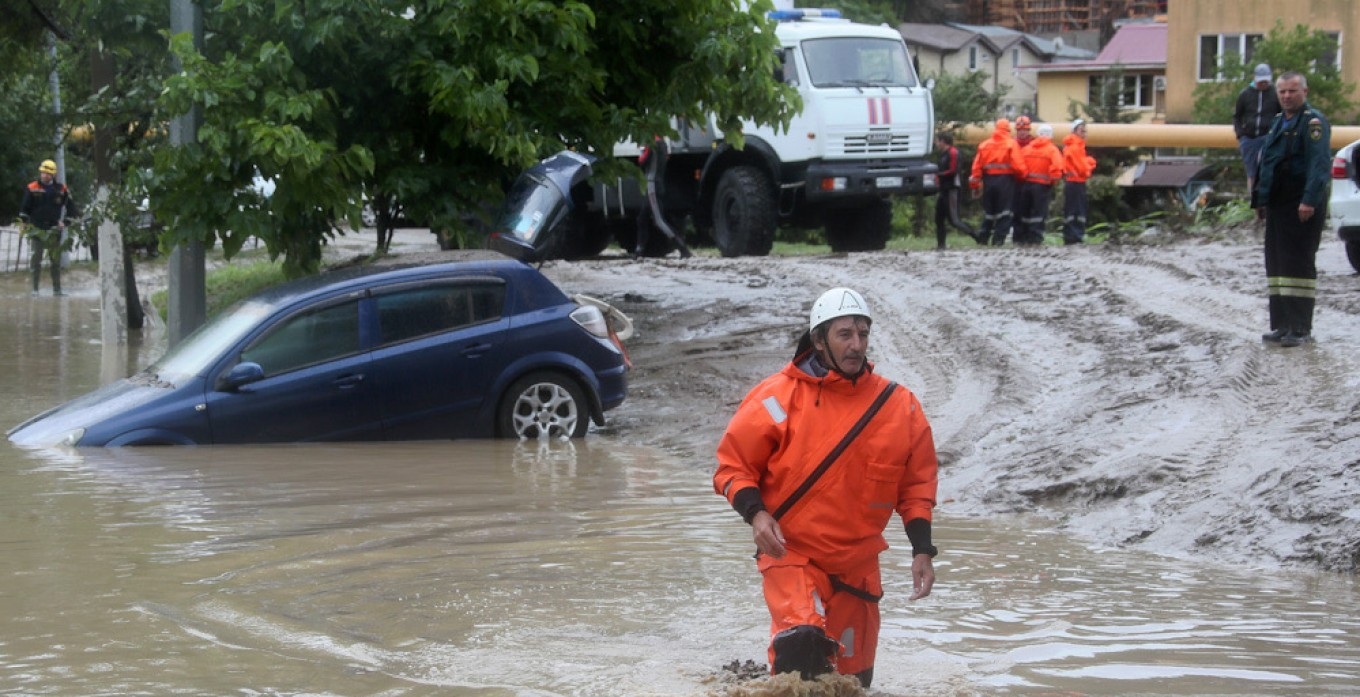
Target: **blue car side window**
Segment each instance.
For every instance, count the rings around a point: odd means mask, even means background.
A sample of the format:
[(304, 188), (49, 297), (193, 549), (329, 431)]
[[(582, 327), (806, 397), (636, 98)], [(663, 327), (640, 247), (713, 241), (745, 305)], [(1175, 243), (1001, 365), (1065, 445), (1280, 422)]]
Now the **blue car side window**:
[(468, 326), (500, 317), (504, 302), (504, 284), (459, 284), (427, 287), (407, 290), (380, 295), (376, 298), (381, 332), (381, 344), (388, 345), (418, 337)]
[(261, 365), (267, 377), (357, 352), (359, 348), (358, 302), (351, 301), (337, 305), (303, 313), (289, 318), (244, 351), (241, 358), (242, 362), (255, 362)]

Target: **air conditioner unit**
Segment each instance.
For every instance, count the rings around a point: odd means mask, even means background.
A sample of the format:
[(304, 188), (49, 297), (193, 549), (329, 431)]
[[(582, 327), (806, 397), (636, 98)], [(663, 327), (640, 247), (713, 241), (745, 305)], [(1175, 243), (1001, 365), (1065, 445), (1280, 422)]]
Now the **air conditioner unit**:
[(1166, 91), (1166, 76), (1154, 76), (1153, 81), (1153, 85), (1154, 91)]

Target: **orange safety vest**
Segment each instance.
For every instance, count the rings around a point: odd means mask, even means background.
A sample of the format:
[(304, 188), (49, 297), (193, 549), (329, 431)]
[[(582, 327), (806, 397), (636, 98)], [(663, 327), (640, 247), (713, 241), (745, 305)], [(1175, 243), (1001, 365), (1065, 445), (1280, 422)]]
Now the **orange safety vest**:
[(969, 184), (971, 189), (981, 189), (983, 175), (1017, 175), (1023, 171), (1024, 165), (1019, 146), (1009, 134), (1009, 130), (998, 126), (990, 138), (979, 145), (970, 174)]
[(1049, 137), (1037, 137), (1024, 147), (1022, 152), (1025, 162), (1025, 169), (1022, 179), (1026, 182), (1051, 185), (1060, 179), (1063, 173), (1063, 163), (1062, 156)]
[[(835, 574), (861, 568), (888, 547), (883, 532), (895, 510), (905, 522), (918, 517), (930, 521), (937, 493), (937, 462), (931, 429), (916, 396), (900, 385), (870, 422), (806, 494), (779, 521), (789, 551), (806, 557), (827, 573)], [(729, 501), (742, 489), (757, 486), (767, 510), (775, 511), (802, 483), (867, 410), (889, 381), (869, 370), (853, 382), (833, 371), (818, 379), (791, 363), (753, 388), (741, 402), (717, 448), (718, 466), (713, 479), (715, 490)]]
[(1075, 134), (1068, 134), (1063, 142), (1064, 176), (1066, 181), (1076, 183), (1083, 183), (1087, 181), (1094, 170), (1096, 160), (1087, 154), (1085, 140)]

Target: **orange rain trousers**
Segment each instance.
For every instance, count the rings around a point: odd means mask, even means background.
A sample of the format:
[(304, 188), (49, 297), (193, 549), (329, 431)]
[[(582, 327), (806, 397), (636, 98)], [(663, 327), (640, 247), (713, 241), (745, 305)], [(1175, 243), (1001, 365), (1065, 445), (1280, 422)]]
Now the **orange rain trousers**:
[[(881, 621), (878, 604), (834, 587), (830, 576), (812, 563), (807, 557), (788, 551), (783, 558), (777, 559), (761, 554), (756, 562), (762, 574), (764, 595), (771, 617), (771, 636), (796, 626), (809, 625), (821, 628), (827, 635), (841, 644), (840, 652), (833, 663), (837, 673), (851, 676), (874, 667)], [(839, 581), (876, 597), (882, 597), (882, 589), (879, 563), (877, 557), (850, 572), (836, 575)], [(769, 665), (773, 668), (775, 662), (773, 642), (767, 650)]]

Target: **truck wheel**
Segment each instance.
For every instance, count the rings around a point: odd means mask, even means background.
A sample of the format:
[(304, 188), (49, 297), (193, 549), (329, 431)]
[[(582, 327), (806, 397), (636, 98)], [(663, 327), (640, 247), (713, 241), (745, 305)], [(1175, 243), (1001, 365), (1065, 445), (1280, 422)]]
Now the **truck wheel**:
[(715, 191), (713, 207), (713, 239), (723, 257), (733, 257), (745, 255), (763, 256), (768, 254), (772, 246), (778, 217), (772, 184), (763, 172), (753, 166), (736, 166), (724, 173), (719, 180)]
[[(648, 235), (647, 243), (642, 251), (644, 257), (663, 257), (670, 253), (675, 247), (662, 231), (653, 225)], [(626, 225), (618, 225), (614, 231), (614, 238), (620, 248), (626, 253), (631, 254), (635, 251), (637, 242), (637, 226), (635, 221), (629, 220)]]
[(876, 200), (861, 207), (834, 211), (829, 215), (825, 227), (827, 241), (833, 252), (841, 252), (878, 251), (884, 249), (891, 234), (892, 210), (890, 201)]
[(1345, 247), (1348, 259), (1350, 263), (1357, 273), (1360, 273), (1360, 240), (1346, 240)]

